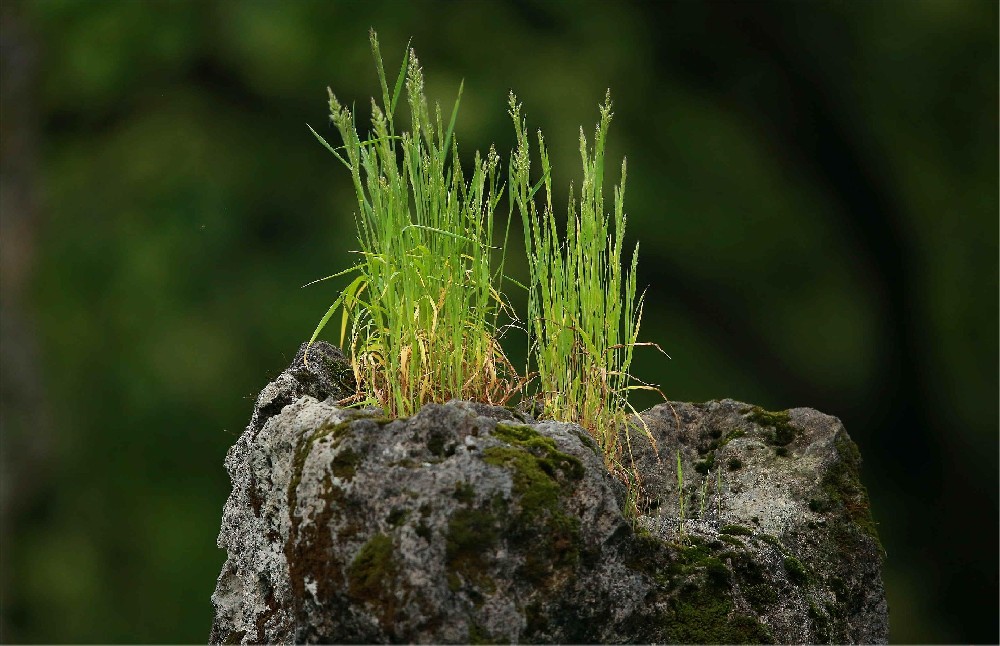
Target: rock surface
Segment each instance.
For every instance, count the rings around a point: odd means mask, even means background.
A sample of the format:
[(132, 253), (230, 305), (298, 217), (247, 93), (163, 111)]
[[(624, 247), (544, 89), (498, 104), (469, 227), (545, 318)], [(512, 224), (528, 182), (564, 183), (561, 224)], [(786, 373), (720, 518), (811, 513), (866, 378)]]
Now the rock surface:
[[(349, 375), (336, 348), (316, 343), (304, 365), (301, 350), (292, 366), (262, 391), (250, 425), (226, 456), (234, 488), (225, 506), (218, 544), (229, 553), (212, 598), (215, 609), (211, 643), (337, 642), (720, 643), (886, 643), (888, 635), (887, 607), (881, 577), (882, 552), (859, 474), (858, 451), (837, 419), (806, 408), (773, 414), (735, 401), (659, 405), (641, 416), (659, 451), (633, 431), (633, 457), (644, 478), (643, 515), (631, 521), (623, 516), (624, 488), (608, 475), (594, 443), (577, 425), (536, 421), (526, 414), (469, 402), (428, 405), (410, 419), (388, 420), (379, 412), (338, 408), (334, 402), (350, 394)], [(678, 455), (683, 488), (678, 485)]]

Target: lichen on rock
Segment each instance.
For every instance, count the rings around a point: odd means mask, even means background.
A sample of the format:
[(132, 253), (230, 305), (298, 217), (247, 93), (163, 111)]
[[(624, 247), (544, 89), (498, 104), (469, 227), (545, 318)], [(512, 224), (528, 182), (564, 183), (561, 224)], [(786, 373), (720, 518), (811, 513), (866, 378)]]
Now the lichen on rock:
[[(522, 412), (463, 401), (427, 405), (411, 418), (388, 421), (377, 411), (339, 408), (335, 402), (350, 394), (342, 357), (331, 347), (319, 346), (321, 361), (313, 361), (315, 345), (307, 365), (301, 358), (261, 392), (251, 423), (226, 457), (234, 488), (225, 507), (219, 543), (228, 556), (212, 598), (215, 609), (211, 643), (366, 642), (518, 643), (699, 642), (748, 643), (795, 642), (885, 643), (889, 629), (881, 573), (882, 552), (860, 475), (858, 451), (837, 419), (804, 408), (774, 414), (734, 401), (661, 405), (642, 415), (659, 448), (632, 442), (648, 499), (637, 520), (623, 516), (624, 490), (607, 472), (591, 440), (578, 426), (534, 419)], [(674, 462), (661, 457), (680, 453), (685, 483), (680, 501)]]

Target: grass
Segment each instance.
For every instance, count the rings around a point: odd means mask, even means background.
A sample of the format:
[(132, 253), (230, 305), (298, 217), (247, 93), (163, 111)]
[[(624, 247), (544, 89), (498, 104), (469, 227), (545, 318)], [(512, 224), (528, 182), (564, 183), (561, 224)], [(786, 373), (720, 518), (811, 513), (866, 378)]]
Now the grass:
[[(357, 220), (360, 263), (328, 278), (355, 274), (319, 323), (309, 343), (313, 342), (338, 309), (342, 310), (341, 346), (350, 327), (350, 355), (359, 390), (358, 400), (377, 404), (392, 416), (409, 416), (426, 403), (459, 398), (505, 404), (523, 383), (500, 346), (500, 314), (509, 311), (499, 289), (504, 256), (493, 265), (494, 212), (499, 201), (498, 178), (499, 156), (492, 147), (484, 159), (476, 152), (471, 177), (466, 181), (460, 165), (454, 127), (461, 95), (461, 87), (446, 128), (439, 104), (431, 114), (424, 92), (423, 73), (412, 51), (405, 57), (391, 96), (375, 34), (371, 33), (371, 43), (382, 91), (382, 105), (372, 99), (371, 132), (364, 140), (358, 135), (353, 111), (340, 104), (331, 90), (329, 101), (331, 117), (344, 143), (336, 150), (314, 130), (313, 134), (350, 170), (357, 199)], [(410, 131), (397, 134), (394, 118), (404, 85), (411, 118)]]
[[(600, 107), (600, 116), (591, 145), (580, 128), (580, 147), (583, 175), (578, 195), (571, 184), (565, 223), (565, 239), (561, 239), (552, 201), (551, 168), (542, 133), (536, 134), (542, 177), (533, 187), (530, 179), (531, 157), (526, 124), (513, 93), (508, 105), (518, 144), (510, 164), (510, 201), (521, 217), (530, 270), (528, 315), (529, 346), (539, 378), (539, 399), (545, 415), (578, 424), (589, 430), (601, 445), (608, 469), (626, 476), (625, 449), (631, 452), (630, 418), (637, 413), (628, 400), (630, 390), (656, 388), (636, 381), (629, 372), (635, 348), (644, 344), (638, 343), (643, 297), (636, 294), (637, 243), (627, 272), (622, 269), (626, 220), (624, 208), (626, 161), (622, 160), (620, 184), (614, 188), (611, 213), (605, 210), (605, 144), (612, 117), (610, 91)], [(625, 477), (629, 481), (639, 479), (634, 470)], [(541, 207), (535, 199), (540, 190), (544, 192)]]
[[(509, 216), (501, 237), (494, 227), (494, 213), (501, 199), (499, 154), (492, 147), (484, 159), (477, 152), (468, 181), (462, 172), (454, 130), (461, 94), (461, 86), (446, 127), (439, 104), (431, 113), (424, 92), (423, 73), (412, 50), (406, 55), (393, 88), (388, 84), (376, 35), (371, 33), (371, 45), (382, 93), (381, 104), (372, 99), (371, 131), (363, 138), (358, 134), (355, 115), (330, 92), (330, 114), (343, 142), (337, 149), (313, 130), (313, 134), (351, 173), (357, 199), (358, 264), (320, 280), (354, 275), (315, 328), (311, 344), (340, 309), (341, 346), (349, 338), (349, 352), (359, 389), (353, 401), (377, 404), (391, 416), (409, 416), (426, 403), (458, 398), (505, 404), (518, 394), (539, 404), (545, 417), (581, 424), (600, 443), (608, 469), (629, 483), (631, 507), (636, 505), (639, 474), (624, 466), (631, 448), (629, 392), (639, 388), (654, 389), (629, 375), (634, 350), (638, 343), (643, 297), (636, 294), (637, 244), (627, 271), (622, 270), (625, 229), (624, 194), (626, 163), (622, 162), (620, 184), (614, 188), (610, 212), (605, 209), (604, 148), (612, 114), (609, 94), (602, 106), (592, 145), (580, 130), (583, 175), (578, 196), (571, 187), (563, 240), (552, 207), (550, 163), (541, 133), (537, 134), (542, 178), (532, 185), (530, 153), (525, 123), (513, 93), (508, 104), (518, 143), (508, 168)], [(504, 252), (515, 209), (521, 217), (530, 274), (527, 289), (529, 364), (520, 374), (507, 358), (499, 340), (518, 320), (502, 294)], [(404, 88), (410, 115), (410, 130), (398, 133), (394, 119)]]

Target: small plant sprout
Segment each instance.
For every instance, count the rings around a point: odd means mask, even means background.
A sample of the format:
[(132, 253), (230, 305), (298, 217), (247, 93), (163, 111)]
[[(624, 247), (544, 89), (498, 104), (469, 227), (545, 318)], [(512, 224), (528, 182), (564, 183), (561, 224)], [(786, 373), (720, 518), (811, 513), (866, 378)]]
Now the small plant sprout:
[[(509, 96), (509, 109), (518, 143), (510, 164), (510, 201), (521, 217), (530, 274), (528, 288), (528, 328), (529, 356), (533, 357), (539, 382), (538, 398), (545, 415), (560, 420), (578, 423), (592, 433), (602, 447), (608, 469), (620, 475), (628, 470), (624, 465), (624, 448), (630, 452), (631, 438), (627, 421), (637, 413), (628, 401), (629, 392), (636, 389), (659, 390), (633, 378), (629, 372), (635, 347), (646, 344), (638, 343), (643, 297), (636, 294), (637, 243), (627, 272), (622, 267), (626, 218), (624, 208), (626, 162), (621, 163), (621, 183), (615, 187), (611, 213), (605, 211), (605, 142), (612, 117), (610, 92), (600, 107), (600, 118), (591, 144), (581, 129), (579, 143), (584, 172), (578, 196), (570, 185), (565, 240), (560, 240), (552, 199), (550, 162), (541, 131), (537, 136), (542, 176), (533, 186), (530, 179), (531, 160), (526, 124), (514, 94)], [(544, 188), (541, 207), (534, 198)], [(638, 484), (637, 472), (625, 481)], [(646, 434), (655, 448), (655, 440), (646, 428)]]
[(676, 453), (678, 491), (679, 505), (678, 532), (683, 536), (683, 526), (685, 519), (685, 511), (686, 503), (684, 491), (683, 473), (680, 450), (678, 449)]
[[(492, 147), (483, 159), (477, 152), (468, 180), (461, 169), (454, 129), (462, 90), (461, 85), (448, 122), (444, 123), (440, 104), (431, 113), (425, 96), (423, 72), (412, 50), (405, 57), (391, 95), (375, 33), (369, 37), (382, 92), (382, 103), (372, 100), (371, 132), (363, 138), (357, 132), (354, 113), (329, 92), (330, 116), (344, 144), (336, 149), (313, 130), (317, 139), (350, 171), (357, 199), (358, 264), (330, 277), (354, 274), (321, 320), (309, 342), (313, 342), (339, 308), (342, 312), (341, 346), (350, 328), (350, 355), (359, 391), (354, 401), (377, 404), (390, 416), (409, 416), (425, 403), (458, 398), (505, 404), (523, 384), (500, 345), (500, 315), (513, 316), (499, 288), (504, 256), (494, 252), (494, 211), (500, 198), (498, 183), (499, 156)], [(410, 131), (398, 133), (395, 120), (404, 83), (410, 116)]]
[(715, 491), (717, 511), (717, 520), (721, 522), (722, 491), (721, 472), (721, 468), (716, 470), (716, 482)]
[(705, 515), (708, 486), (711, 478), (711, 473), (709, 470), (704, 479), (700, 491), (699, 518), (704, 519)]

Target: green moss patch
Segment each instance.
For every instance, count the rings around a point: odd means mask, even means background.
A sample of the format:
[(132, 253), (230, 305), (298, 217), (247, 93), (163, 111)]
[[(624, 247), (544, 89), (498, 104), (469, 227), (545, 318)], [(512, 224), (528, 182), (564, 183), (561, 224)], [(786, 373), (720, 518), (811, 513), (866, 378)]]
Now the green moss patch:
[(734, 440), (745, 435), (745, 431), (739, 429), (735, 429), (726, 434), (726, 435), (720, 442), (719, 447), (724, 446), (733, 440)]
[(575, 565), (580, 557), (580, 542), (579, 519), (564, 512), (561, 500), (584, 475), (584, 468), (579, 459), (558, 450), (553, 439), (542, 436), (531, 426), (498, 424), (492, 435), (512, 445), (489, 447), (484, 452), (484, 461), (488, 464), (505, 467), (512, 472), (517, 503), (519, 510), (507, 529), (510, 541), (526, 555), (522, 575), (536, 584), (542, 584), (556, 569)]
[(696, 537), (691, 537), (689, 546), (678, 546), (674, 562), (669, 571), (676, 584), (681, 584), (676, 596), (670, 601), (669, 609), (661, 619), (665, 641), (676, 643), (772, 643), (773, 639), (766, 627), (751, 617), (733, 612), (732, 583), (738, 576), (743, 586), (747, 569), (736, 571), (726, 565), (726, 561), (742, 564), (749, 557), (730, 551), (722, 551), (726, 545), (720, 541), (706, 542)]
[(664, 618), (666, 640), (671, 643), (688, 643), (773, 644), (774, 640), (767, 628), (753, 617), (739, 614), (732, 615), (732, 603), (726, 597), (715, 594), (710, 590), (701, 589), (690, 595), (685, 595), (684, 599), (674, 599), (670, 610)]
[(455, 492), (451, 495), (458, 501), (464, 504), (471, 504), (475, 499), (475, 492), (472, 486), (463, 482), (457, 482), (455, 486)]
[(506, 640), (500, 640), (493, 638), (487, 630), (481, 626), (473, 622), (469, 627), (469, 634), (468, 643), (472, 645), (487, 644), (502, 644), (509, 642)]
[(715, 451), (711, 451), (704, 460), (698, 461), (695, 465), (695, 470), (702, 475), (706, 475), (714, 466), (716, 456)]
[(393, 527), (397, 527), (405, 522), (411, 512), (403, 508), (393, 508), (386, 518), (386, 522)]
[(397, 566), (393, 557), (393, 543), (390, 537), (384, 534), (377, 534), (364, 544), (348, 568), (348, 577), (349, 591), (352, 596), (364, 600), (374, 600), (379, 598), (391, 585), (397, 571)]
[(792, 425), (788, 411), (770, 412), (758, 407), (753, 407), (747, 417), (751, 421), (763, 427), (771, 428), (766, 438), (769, 444), (782, 447), (792, 442), (801, 431)]
[(336, 477), (349, 481), (353, 479), (358, 465), (362, 462), (362, 458), (350, 448), (345, 448), (338, 451), (331, 462), (331, 470)]
[(771, 545), (777, 549), (780, 553), (785, 554), (787, 550), (777, 537), (769, 534), (762, 534), (758, 534), (758, 535), (755, 537)]
[(699, 455), (704, 455), (710, 452), (713, 452), (723, 447), (731, 441), (745, 435), (745, 431), (738, 429), (734, 429), (723, 436), (721, 429), (713, 428), (702, 435), (703, 442), (697, 448)]
[(783, 562), (785, 568), (791, 581), (797, 585), (803, 585), (809, 582), (810, 577), (806, 568), (799, 560), (791, 556), (786, 556)]
[(745, 536), (749, 536), (753, 534), (752, 530), (744, 526), (732, 524), (733, 525), (726, 525), (719, 529), (719, 534), (735, 536), (743, 535)]
[(449, 570), (449, 586), (455, 592), (461, 585), (459, 574), (472, 584), (491, 592), (495, 589), (493, 582), (485, 573), (490, 565), (490, 557), (495, 551), (499, 538), (496, 515), (487, 511), (468, 509), (462, 509), (455, 512), (449, 522), (446, 538), (446, 563)]
[[(831, 465), (823, 476), (820, 485), (821, 495), (809, 500), (808, 505), (811, 511), (822, 514), (833, 513), (843, 510), (849, 522), (864, 534), (875, 541), (880, 551), (884, 552), (878, 536), (877, 527), (872, 515), (867, 491), (860, 479), (860, 453), (855, 443), (845, 434), (841, 434), (834, 440), (839, 459)], [(851, 549), (849, 531), (845, 530), (842, 525), (840, 530), (834, 529), (835, 536), (845, 549)]]
[(427, 449), (434, 457), (440, 459), (454, 455), (455, 451), (455, 443), (451, 441), (452, 437), (449, 433), (441, 429), (434, 429), (431, 432), (427, 441)]
[(370, 605), (377, 609), (382, 627), (391, 634), (397, 608), (396, 589), (396, 578), (399, 566), (394, 556), (394, 547), (391, 537), (384, 534), (376, 534), (364, 544), (347, 569), (348, 593), (354, 599)]
[(297, 513), (297, 491), (300, 484), (305, 463), (316, 442), (331, 435), (337, 439), (349, 433), (351, 425), (349, 421), (337, 425), (325, 426), (311, 433), (300, 436), (293, 459), (292, 472), (287, 492), (290, 526), (289, 536), (284, 546), (284, 551), (289, 567), (289, 580), (295, 599), (304, 599), (305, 579), (309, 577), (317, 581), (317, 595), (322, 599), (330, 598), (335, 588), (341, 585), (343, 579), (342, 564), (330, 558), (334, 543), (333, 538), (327, 528), (337, 507), (345, 503), (344, 492), (333, 484), (330, 474), (323, 478), (322, 497), (326, 504), (316, 515), (306, 529), (300, 531), (301, 521)]
[[(722, 535), (719, 540), (706, 540), (698, 536), (689, 536), (686, 543), (667, 543), (648, 534), (636, 533), (631, 538), (632, 545), (626, 553), (625, 565), (652, 578), (659, 587), (653, 598), (665, 602), (666, 609), (653, 617), (652, 623), (637, 625), (635, 640), (675, 643), (773, 643), (773, 637), (766, 626), (753, 617), (736, 612), (733, 600), (734, 584), (738, 583), (741, 591), (751, 588), (752, 603), (762, 608), (767, 603), (767, 580), (762, 569), (743, 548), (742, 542), (732, 536)], [(730, 541), (740, 548), (734, 549)]]
[(571, 455), (558, 451), (554, 440), (540, 434), (530, 426), (498, 423), (493, 432), (494, 437), (510, 444), (526, 450), (538, 459), (540, 468), (551, 477), (557, 478), (557, 471), (574, 480), (580, 480), (584, 474), (584, 467), (579, 459)]

